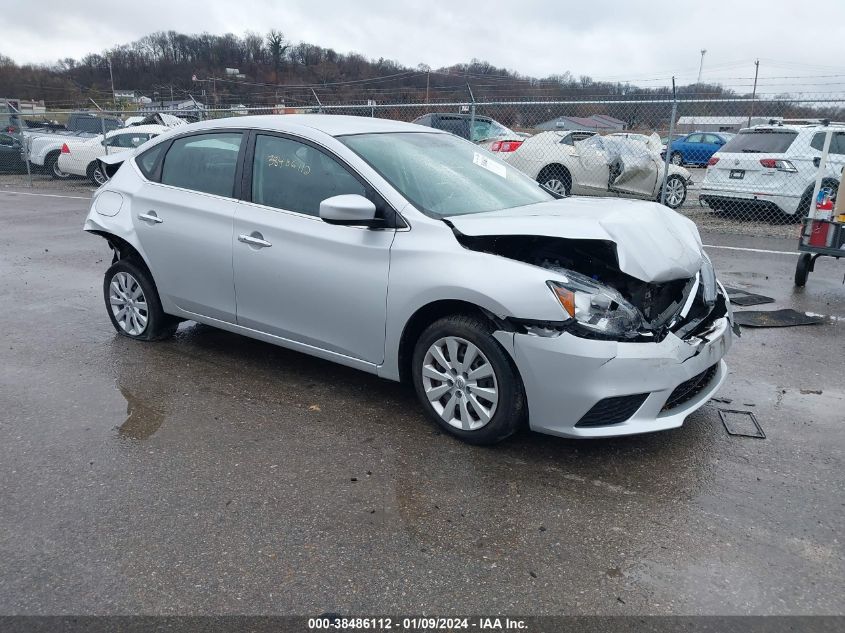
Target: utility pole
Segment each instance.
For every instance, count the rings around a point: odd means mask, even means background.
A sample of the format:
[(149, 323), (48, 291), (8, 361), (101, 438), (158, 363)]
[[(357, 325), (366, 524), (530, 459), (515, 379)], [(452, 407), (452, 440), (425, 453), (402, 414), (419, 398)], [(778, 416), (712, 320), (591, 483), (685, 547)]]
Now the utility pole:
[(755, 62), (755, 74), (752, 95), (749, 115), (748, 120), (748, 127), (751, 127), (751, 122), (753, 114), (754, 108), (754, 103), (756, 96), (756, 90), (759, 68), (759, 58)]
[(702, 77), (703, 63), (704, 57), (707, 51), (707, 49), (701, 49), (700, 52), (701, 53), (700, 66), (698, 76), (697, 84), (701, 84)]
[(113, 95), (113, 102), (116, 106), (116, 97), (115, 90), (113, 73), (111, 57), (107, 58), (109, 67), (111, 87)]

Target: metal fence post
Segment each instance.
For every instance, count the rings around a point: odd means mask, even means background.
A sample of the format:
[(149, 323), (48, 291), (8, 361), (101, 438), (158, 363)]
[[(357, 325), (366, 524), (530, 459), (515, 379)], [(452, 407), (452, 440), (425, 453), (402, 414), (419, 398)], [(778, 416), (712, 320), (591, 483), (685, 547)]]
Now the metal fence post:
[(32, 177), (32, 173), (30, 161), (29, 140), (22, 135), (22, 140), (23, 156), (26, 166), (29, 185), (30, 189), (34, 186)]
[(466, 85), (469, 92), (470, 97), (471, 101), (470, 110), (470, 119), (469, 140), (473, 140), (473, 135), (475, 116), (476, 105), (473, 93), (468, 81)]
[(673, 102), (672, 106), (671, 115), (664, 159), (664, 174), (661, 188), (660, 203), (665, 204), (666, 189), (665, 189), (668, 176), (670, 160), (670, 150), (677, 112), (677, 99), (674, 75), (672, 81)]
[(102, 140), (103, 147), (105, 148), (105, 154), (108, 155), (108, 146), (106, 143), (106, 132), (105, 117), (102, 115), (101, 120)]

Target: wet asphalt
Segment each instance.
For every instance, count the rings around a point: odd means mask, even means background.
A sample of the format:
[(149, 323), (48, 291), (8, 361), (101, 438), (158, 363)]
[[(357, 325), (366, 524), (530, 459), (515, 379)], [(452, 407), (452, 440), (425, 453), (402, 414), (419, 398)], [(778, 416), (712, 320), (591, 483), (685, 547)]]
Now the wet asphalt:
[[(495, 449), (467, 446), (441, 433), (422, 417), (409, 388), (312, 358), (196, 324), (183, 324), (174, 340), (146, 345), (117, 337), (108, 320), (101, 295), (102, 275), (111, 258), (105, 242), (80, 231), (87, 207), (84, 192), (68, 191), (72, 198), (15, 194), (6, 187), (0, 197), (0, 614), (279, 614), (360, 613), (667, 614), (842, 614), (845, 583), (843, 555), (845, 410), (845, 261), (820, 260), (804, 291), (791, 286), (796, 256), (715, 248), (708, 249), (724, 283), (775, 297), (773, 308), (792, 307), (838, 318), (815, 326), (745, 331), (728, 358), (731, 373), (720, 396), (732, 403), (712, 403), (689, 418), (682, 429), (652, 435), (601, 441), (570, 441), (525, 432)], [(767, 439), (728, 436), (719, 419), (717, 406), (754, 411)], [(795, 241), (705, 234), (705, 244), (794, 252)]]

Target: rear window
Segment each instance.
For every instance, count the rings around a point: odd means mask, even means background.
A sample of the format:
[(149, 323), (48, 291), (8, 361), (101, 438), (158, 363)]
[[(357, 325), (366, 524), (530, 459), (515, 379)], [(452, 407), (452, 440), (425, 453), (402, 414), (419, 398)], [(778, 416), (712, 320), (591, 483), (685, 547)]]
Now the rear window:
[(782, 153), (786, 152), (797, 136), (797, 132), (785, 129), (759, 129), (755, 130), (743, 130), (727, 142), (722, 149), (722, 153)]

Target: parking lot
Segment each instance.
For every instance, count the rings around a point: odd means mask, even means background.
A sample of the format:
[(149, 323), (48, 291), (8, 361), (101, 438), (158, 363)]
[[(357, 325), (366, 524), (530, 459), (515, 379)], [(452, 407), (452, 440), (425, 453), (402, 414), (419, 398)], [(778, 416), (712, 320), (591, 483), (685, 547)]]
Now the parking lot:
[[(833, 614), (840, 611), (845, 582), (842, 539), (843, 405), (843, 264), (821, 259), (805, 290), (793, 290), (795, 240), (702, 233), (724, 283), (776, 298), (773, 308), (790, 307), (827, 316), (820, 326), (745, 330), (728, 357), (731, 373), (720, 396), (731, 404), (711, 402), (673, 432), (601, 441), (570, 441), (525, 432), (495, 449), (468, 446), (440, 433), (422, 416), (410, 388), (293, 352), (188, 322), (171, 341), (144, 345), (116, 336), (102, 306), (101, 283), (111, 256), (104, 241), (81, 232), (91, 187), (82, 185), (29, 189), (9, 180), (0, 189), (0, 321), (3, 325), (0, 434), (0, 609), (4, 614), (237, 613), (315, 614), (325, 612), (649, 614)], [(729, 436), (718, 419), (718, 406), (754, 411), (767, 439)]]

